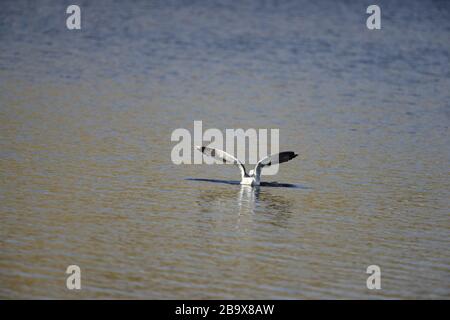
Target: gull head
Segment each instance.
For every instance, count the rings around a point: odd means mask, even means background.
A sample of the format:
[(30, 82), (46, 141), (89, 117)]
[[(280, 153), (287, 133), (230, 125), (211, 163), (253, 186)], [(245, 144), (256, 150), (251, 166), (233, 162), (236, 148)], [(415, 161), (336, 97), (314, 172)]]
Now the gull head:
[(254, 170), (250, 170), (249, 172), (249, 176), (254, 176)]

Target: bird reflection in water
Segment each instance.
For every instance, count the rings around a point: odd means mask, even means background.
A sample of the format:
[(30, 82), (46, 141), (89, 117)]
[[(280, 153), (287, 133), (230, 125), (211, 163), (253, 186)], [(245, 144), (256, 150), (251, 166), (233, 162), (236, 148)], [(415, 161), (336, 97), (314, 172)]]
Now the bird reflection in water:
[(217, 208), (222, 208), (218, 211), (223, 211), (228, 212), (227, 208), (236, 208), (238, 212), (237, 228), (242, 223), (241, 219), (250, 220), (254, 220), (253, 214), (259, 215), (258, 220), (264, 219), (266, 222), (279, 227), (287, 227), (289, 218), (293, 213), (293, 203), (274, 189), (264, 187), (280, 187), (296, 189), (305, 189), (299, 185), (272, 183), (265, 183), (261, 186), (250, 186), (240, 185), (238, 181), (234, 181), (202, 179), (187, 179), (193, 181), (199, 181), (221, 183), (239, 185), (239, 189), (236, 198), (236, 188), (211, 188), (200, 193), (200, 200), (197, 202), (201, 208), (201, 212), (211, 212), (213, 207), (214, 212), (217, 212)]

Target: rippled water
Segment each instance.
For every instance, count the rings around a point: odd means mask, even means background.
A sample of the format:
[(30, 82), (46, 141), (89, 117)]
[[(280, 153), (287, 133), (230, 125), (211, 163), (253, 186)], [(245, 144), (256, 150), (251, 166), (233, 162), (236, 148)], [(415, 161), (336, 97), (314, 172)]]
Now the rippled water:
[[(82, 31), (68, 31), (65, 27), (65, 3), (58, 1), (2, 1), (0, 28), (0, 298), (226, 298), (450, 298), (449, 208), (450, 112), (450, 6), (444, 1), (378, 1), (382, 9), (382, 30), (370, 32), (365, 26), (367, 1), (304, 1), (260, 2), (198, 1), (168, 2), (78, 1), (82, 12)], [(264, 179), (297, 186), (249, 188), (213, 180), (236, 181), (239, 177), (237, 169), (229, 166), (175, 165), (170, 160), (172, 131), (177, 128), (193, 129), (193, 120), (202, 120), (205, 128), (280, 128), (280, 149), (297, 151), (299, 157), (281, 166), (279, 174)], [(82, 269), (82, 291), (66, 290), (66, 268), (73, 263)], [(366, 287), (366, 267), (373, 264), (381, 266), (382, 290), (369, 291)]]

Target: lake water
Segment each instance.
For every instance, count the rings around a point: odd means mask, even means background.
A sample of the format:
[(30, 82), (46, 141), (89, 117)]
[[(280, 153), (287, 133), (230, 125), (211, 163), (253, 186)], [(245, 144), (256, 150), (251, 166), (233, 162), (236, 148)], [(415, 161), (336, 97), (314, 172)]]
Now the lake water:
[[(3, 1), (0, 16), (0, 298), (32, 298), (243, 299), (450, 298), (450, 165), (450, 5), (444, 1), (377, 1), (382, 11), (382, 30), (369, 31), (366, 27), (368, 1), (135, 1), (80, 1), (82, 30), (68, 31), (65, 24), (67, 3), (56, 1)], [(200, 179), (239, 180), (238, 170), (232, 166), (174, 165), (169, 155), (176, 143), (170, 141), (172, 131), (179, 128), (193, 129), (193, 120), (202, 120), (204, 128), (280, 128), (280, 150), (294, 150), (300, 156), (280, 167), (280, 172), (263, 180), (294, 184), (298, 188), (276, 187), (251, 188)], [(66, 267), (75, 264), (81, 268), (81, 291), (66, 289)], [(367, 290), (368, 265), (380, 266), (382, 290)]]

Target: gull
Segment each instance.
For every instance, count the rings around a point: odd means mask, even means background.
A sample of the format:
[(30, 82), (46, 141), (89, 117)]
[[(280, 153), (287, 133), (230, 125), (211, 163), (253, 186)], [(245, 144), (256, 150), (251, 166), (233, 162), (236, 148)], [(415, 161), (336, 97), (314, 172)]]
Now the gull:
[(259, 186), (262, 169), (269, 166), (286, 162), (298, 156), (298, 154), (296, 154), (292, 151), (287, 151), (265, 157), (256, 164), (255, 168), (247, 173), (246, 169), (242, 162), (228, 153), (219, 149), (211, 148), (203, 146), (195, 146), (196, 149), (205, 154), (216, 159), (225, 163), (235, 164), (239, 167), (241, 175), (241, 180), (240, 184), (242, 185)]

